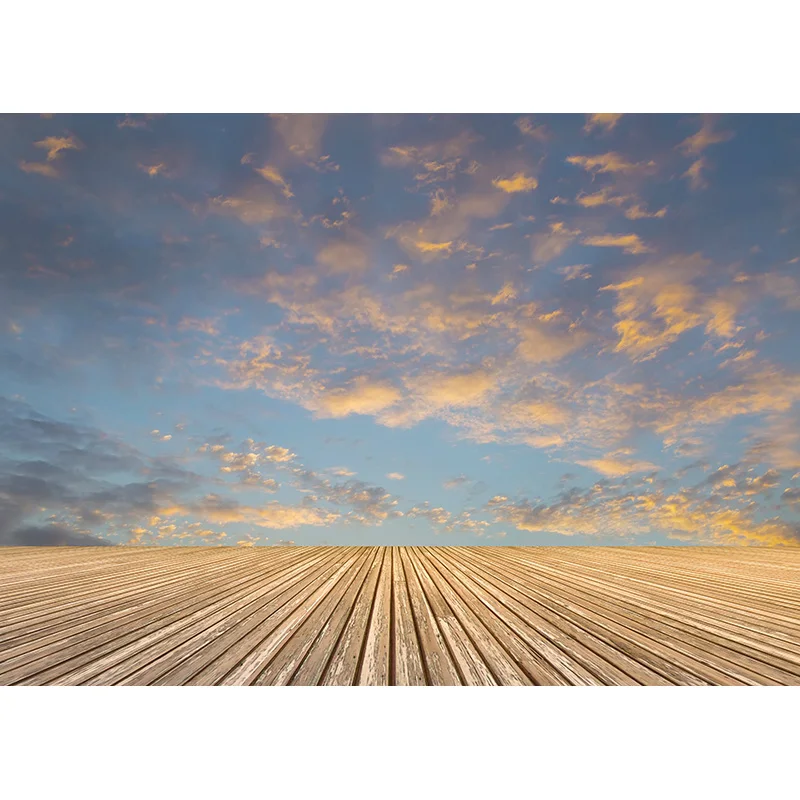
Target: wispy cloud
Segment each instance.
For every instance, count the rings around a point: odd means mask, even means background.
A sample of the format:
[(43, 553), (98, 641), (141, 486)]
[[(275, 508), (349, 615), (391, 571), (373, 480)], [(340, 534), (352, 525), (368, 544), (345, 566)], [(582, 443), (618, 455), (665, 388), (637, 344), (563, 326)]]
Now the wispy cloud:
[(588, 115), (587, 120), (584, 126), (584, 132), (589, 133), (596, 129), (600, 129), (606, 132), (612, 131), (616, 126), (623, 115), (611, 113), (598, 113)]

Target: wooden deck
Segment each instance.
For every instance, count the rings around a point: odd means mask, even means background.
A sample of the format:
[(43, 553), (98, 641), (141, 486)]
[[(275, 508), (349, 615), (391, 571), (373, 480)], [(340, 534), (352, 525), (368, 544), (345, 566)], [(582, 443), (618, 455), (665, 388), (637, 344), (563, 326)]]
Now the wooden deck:
[(0, 685), (209, 685), (387, 685), (687, 685), (800, 684), (800, 548), (538, 548), (485, 547), (75, 548), (0, 548)]

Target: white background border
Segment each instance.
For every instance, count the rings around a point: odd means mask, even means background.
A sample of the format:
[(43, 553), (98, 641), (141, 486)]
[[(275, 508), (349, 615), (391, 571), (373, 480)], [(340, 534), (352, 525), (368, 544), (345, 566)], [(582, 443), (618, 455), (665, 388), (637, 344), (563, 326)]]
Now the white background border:
[[(637, 798), (782, 798), (798, 791), (796, 737), (800, 688), (348, 689), (0, 688), (0, 793), (7, 798), (336, 798)], [(0, 112), (514, 112), (797, 112), (795, 22), (789, 3), (671, 2), (448, 3), (306, 2), (295, 4), (171, 2), (112, 3), (39, 1), (5, 6), (2, 17)]]

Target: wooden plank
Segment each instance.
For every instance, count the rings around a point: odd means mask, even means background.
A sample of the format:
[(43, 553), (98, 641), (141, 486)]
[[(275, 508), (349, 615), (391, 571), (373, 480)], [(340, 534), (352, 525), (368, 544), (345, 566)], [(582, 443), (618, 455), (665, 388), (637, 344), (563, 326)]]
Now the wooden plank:
[[(570, 572), (571, 579), (593, 585), (598, 591), (607, 592), (617, 589), (627, 592), (637, 606), (657, 609), (659, 614), (671, 616), (676, 608), (695, 624), (704, 627), (760, 653), (760, 657), (773, 661), (777, 658), (781, 663), (798, 664), (797, 642), (790, 639), (772, 637), (770, 629), (732, 612), (714, 613), (684, 597), (672, 595), (668, 592), (656, 590), (642, 583), (616, 579), (613, 575), (581, 567)], [(536, 563), (526, 562), (538, 574), (544, 573), (563, 579), (565, 572), (563, 567), (549, 567), (544, 559)]]
[[(223, 681), (225, 685), (249, 685), (268, 665), (273, 657), (298, 629), (307, 615), (321, 602), (357, 559), (356, 548), (340, 548), (341, 555), (334, 563), (330, 569), (307, 589), (282, 604), (264, 629), (258, 632), (262, 640), (254, 648), (246, 646), (240, 641), (241, 652), (247, 654), (238, 659), (236, 666), (226, 674)], [(198, 680), (194, 679), (190, 683), (198, 684)]]
[[(375, 563), (380, 556), (380, 550), (376, 548), (365, 548), (366, 557), (353, 581), (336, 606), (330, 617), (322, 626), (317, 638), (293, 675), (289, 678), (288, 683), (292, 685), (317, 685), (321, 683), (327, 668), (332, 663), (335, 650), (341, 643), (358, 606), (358, 598), (368, 582)], [(353, 672), (358, 660), (358, 652), (353, 661)]]
[[(88, 604), (72, 614), (62, 613), (55, 622), (50, 621), (41, 628), (33, 627), (14, 638), (13, 645), (2, 648), (2, 668), (6, 669), (16, 665), (32, 661), (53, 652), (66, 650), (79, 641), (88, 643), (108, 630), (118, 630), (144, 618), (158, 616), (163, 608), (172, 608), (184, 598), (195, 599), (197, 595), (196, 573), (190, 572), (173, 574), (165, 578), (140, 585), (135, 593), (127, 593), (112, 603), (100, 604)], [(250, 575), (251, 564), (240, 562), (234, 566), (229, 559), (221, 564), (210, 564), (203, 577), (207, 580), (222, 576), (229, 586), (238, 575)]]
[(393, 648), (394, 660), (394, 685), (411, 686), (427, 685), (427, 680), (416, 625), (412, 610), (402, 557), (402, 547), (392, 548), (393, 557), (392, 564), (393, 622), (392, 636), (394, 644)]
[(360, 685), (388, 685), (392, 682), (391, 665), (391, 630), (392, 548), (384, 548), (382, 562), (372, 606), (357, 680)]
[(248, 645), (257, 643), (262, 635), (261, 627), (272, 615), (276, 615), (273, 624), (283, 610), (289, 612), (302, 602), (319, 580), (323, 580), (335, 569), (338, 562), (337, 555), (328, 548), (319, 548), (313, 561), (304, 561), (265, 580), (261, 578), (258, 589), (245, 598), (246, 602), (230, 603), (215, 616), (204, 615), (181, 641), (173, 641), (170, 647), (161, 647), (157, 657), (147, 662), (146, 669), (129, 678), (129, 682), (143, 684), (150, 682), (163, 685), (184, 684), (209, 685), (221, 682), (247, 651)]
[(409, 560), (414, 569), (426, 600), (433, 612), (437, 626), (457, 668), (461, 685), (496, 685), (497, 681), (491, 669), (487, 666), (478, 650), (441, 593), (439, 587), (424, 565), (416, 548), (407, 548)]
[(63, 638), (65, 634), (73, 635), (129, 611), (134, 611), (150, 598), (173, 589), (178, 590), (183, 586), (196, 587), (199, 574), (205, 579), (220, 574), (235, 575), (239, 567), (251, 560), (242, 555), (238, 558), (226, 558), (215, 561), (208, 559), (201, 569), (182, 569), (178, 567), (145, 575), (139, 575), (131, 582), (125, 581), (119, 586), (112, 582), (113, 588), (104, 588), (94, 595), (65, 602), (65, 598), (51, 598), (52, 606), (22, 619), (16, 618), (13, 624), (3, 627), (3, 638), (0, 642), (0, 652), (5, 660), (21, 649), (39, 648), (48, 642)]
[(671, 547), (595, 548), (562, 546), (547, 548), (508, 547), (288, 548), (0, 548), (0, 684), (338, 685), (701, 684), (800, 685), (800, 548)]
[[(334, 613), (348, 594), (350, 589), (365, 573), (370, 561), (370, 552), (360, 549), (355, 552), (355, 560), (341, 576), (338, 581), (314, 610), (306, 616), (302, 623), (254, 681), (253, 685), (287, 685), (305, 658), (330, 629)], [(319, 656), (323, 656), (325, 648), (319, 647)]]
[(418, 551), (425, 568), (435, 579), (442, 596), (465, 631), (479, 653), (487, 669), (494, 675), (496, 682), (505, 685), (532, 685), (532, 680), (509, 653), (505, 650), (495, 634), (492, 622), (481, 618), (480, 611), (473, 602), (468, 593), (461, 591), (457, 583), (451, 579), (432, 558), (427, 548), (419, 548)]
[[(76, 646), (75, 651), (67, 650), (47, 659), (44, 664), (36, 664), (40, 671), (30, 680), (19, 681), (23, 683), (40, 683), (44, 681), (57, 685), (70, 685), (89, 680), (106, 669), (125, 662), (136, 654), (201, 620), (217, 610), (224, 608), (262, 587), (264, 582), (263, 576), (251, 569), (245, 571), (233, 580), (223, 577), (205, 589), (190, 591), (187, 603), (167, 611), (163, 616), (146, 619), (127, 630), (116, 630), (103, 635), (99, 645), (92, 641), (93, 649), (87, 650), (84, 645)], [(304, 558), (298, 553), (299, 565), (281, 566), (280, 571), (308, 569), (316, 557)]]
[(750, 682), (723, 670), (702, 652), (697, 652), (684, 642), (667, 639), (642, 626), (640, 615), (625, 616), (618, 613), (617, 609), (605, 599), (602, 604), (595, 603), (593, 595), (570, 592), (564, 582), (564, 573), (560, 572), (556, 577), (546, 578), (537, 573), (535, 586), (523, 579), (526, 590), (542, 602), (541, 598), (556, 598), (562, 614), (572, 619), (583, 629), (593, 632), (621, 652), (626, 652), (641, 663), (646, 664), (678, 685), (707, 683), (724, 685)]
[(321, 680), (322, 685), (333, 685), (341, 686), (357, 684), (361, 663), (375, 597), (377, 592), (385, 554), (385, 548), (377, 548), (375, 560), (371, 564), (364, 583), (354, 602), (354, 608), (335, 647)]
[(438, 627), (434, 613), (424, 593), (407, 548), (403, 547), (400, 550), (400, 559), (402, 563), (412, 611), (416, 623), (428, 684), (438, 686), (461, 685), (457, 667), (449, 651), (441, 632)]
[[(530, 680), (535, 685), (568, 685), (571, 677), (576, 684), (589, 685), (598, 683), (595, 676), (580, 666), (572, 663), (524, 621), (516, 616), (494, 596), (483, 592), (483, 587), (462, 569), (460, 563), (452, 558), (452, 554), (443, 552), (449, 548), (429, 548), (424, 554), (433, 561), (437, 562), (443, 574), (447, 574), (456, 590), (470, 609)], [(553, 661), (561, 667), (562, 672), (554, 666)]]
[(696, 614), (666, 605), (656, 610), (651, 599), (646, 601), (637, 593), (615, 588), (606, 583), (588, 580), (576, 570), (559, 574), (561, 582), (587, 592), (589, 597), (597, 597), (598, 591), (602, 591), (603, 607), (608, 609), (617, 608), (637, 625), (650, 631), (658, 638), (670, 641), (672, 647), (677, 648), (709, 663), (725, 672), (731, 677), (745, 683), (785, 683), (794, 681), (791, 665), (776, 666), (768, 660), (759, 660), (761, 654), (753, 648), (753, 642), (744, 646), (727, 635), (724, 630), (708, 626), (698, 621)]
[[(470, 572), (461, 579), (477, 586), (476, 592), (480, 597), (492, 598), (501, 604), (497, 612), (515, 632), (546, 665), (547, 673), (553, 672), (562, 679), (551, 679), (553, 683), (568, 683), (574, 685), (590, 685), (603, 684), (626, 685), (641, 683), (667, 683), (662, 677), (615, 650), (540, 604), (533, 604), (530, 599), (516, 589), (513, 582), (492, 563), (490, 569), (484, 569), (481, 561), (465, 559), (462, 553), (447, 553), (451, 559), (462, 558), (463, 568)], [(545, 683), (540, 677), (536, 682)]]

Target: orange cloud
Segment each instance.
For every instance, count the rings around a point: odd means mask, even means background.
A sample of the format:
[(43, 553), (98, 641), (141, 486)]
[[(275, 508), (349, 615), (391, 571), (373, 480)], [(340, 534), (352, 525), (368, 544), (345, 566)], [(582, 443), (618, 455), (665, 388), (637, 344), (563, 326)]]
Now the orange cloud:
[(588, 467), (607, 477), (620, 477), (639, 472), (650, 471), (658, 469), (654, 464), (644, 461), (633, 461), (617, 458), (612, 455), (601, 458), (585, 460), (576, 460), (577, 464)]
[(391, 146), (381, 154), (381, 162), (386, 166), (399, 167), (416, 165), (425, 167), (428, 173), (454, 170), (469, 153), (473, 145), (479, 141), (479, 137), (465, 129), (455, 137), (421, 146)]
[(702, 170), (706, 168), (707, 164), (705, 158), (698, 158), (681, 176), (689, 180), (690, 188), (694, 191), (702, 189), (709, 185), (702, 174)]
[(636, 204), (625, 210), (625, 216), (629, 219), (633, 220), (653, 218), (662, 218), (666, 216), (667, 208), (664, 207), (655, 212), (648, 212), (642, 205)]
[(651, 248), (647, 247), (639, 238), (637, 234), (630, 234), (618, 235), (606, 234), (604, 235), (587, 237), (582, 240), (584, 244), (602, 247), (619, 247), (623, 248), (624, 252), (631, 254), (638, 254), (652, 252)]
[(385, 381), (373, 381), (366, 376), (359, 376), (352, 381), (348, 387), (342, 387), (327, 391), (318, 398), (315, 403), (317, 415), (323, 417), (339, 418), (355, 414), (374, 415), (396, 404), (401, 398), (400, 392), (391, 384)]
[(143, 171), (147, 173), (151, 178), (162, 173), (166, 171), (166, 166), (162, 163), (157, 164), (148, 166), (143, 164), (138, 164), (138, 168)]
[(29, 162), (22, 160), (24, 161), (19, 162), (19, 168), (26, 173), (33, 173), (52, 178), (57, 178), (60, 176), (54, 166), (46, 162)]
[(579, 329), (560, 329), (540, 323), (531, 322), (523, 326), (521, 332), (521, 339), (516, 351), (523, 361), (531, 363), (545, 363), (558, 361), (583, 347), (589, 340), (589, 334)]
[(576, 197), (576, 203), (584, 207), (593, 207), (610, 204), (617, 205), (621, 205), (631, 198), (625, 195), (613, 195), (611, 187), (606, 187), (599, 191), (591, 194), (581, 194)]
[(254, 192), (241, 196), (218, 196), (211, 199), (208, 206), (209, 211), (235, 217), (244, 223), (250, 225), (261, 224), (289, 216), (291, 211), (273, 195)]
[(67, 137), (47, 137), (40, 141), (35, 142), (34, 146), (47, 150), (47, 160), (52, 161), (58, 158), (60, 153), (66, 150), (79, 150), (83, 148), (82, 143), (75, 137), (71, 135)]
[(700, 130), (695, 134), (689, 137), (679, 144), (678, 148), (682, 150), (686, 155), (699, 156), (707, 147), (728, 141), (734, 137), (733, 132), (727, 131), (714, 132), (713, 127), (713, 121), (707, 118), (703, 123)]
[[(509, 412), (523, 423), (556, 427), (566, 426), (572, 417), (565, 407), (553, 401), (541, 400), (533, 400), (517, 402), (509, 408)], [(561, 438), (557, 437), (560, 444)]]
[(538, 182), (536, 178), (526, 176), (522, 171), (514, 174), (511, 178), (498, 178), (492, 181), (494, 186), (505, 192), (509, 193), (528, 192), (537, 188)]
[(287, 199), (294, 197), (289, 183), (283, 178), (278, 170), (274, 166), (266, 165), (260, 168), (255, 168), (255, 171), (264, 178), (278, 187)]
[(537, 125), (528, 117), (523, 117), (517, 120), (515, 124), (523, 135), (532, 138), (541, 142), (546, 142), (550, 137), (548, 129), (543, 125)]
[(508, 202), (507, 193), (492, 191), (474, 193), (452, 198), (446, 208), (420, 222), (407, 222), (389, 229), (385, 234), (387, 238), (394, 238), (403, 249), (411, 255), (419, 257), (422, 261), (450, 255), (456, 248), (459, 238), (467, 233), (472, 219), (490, 219), (495, 217), (504, 209)]
[(584, 132), (589, 133), (596, 128), (602, 128), (604, 131), (609, 132), (614, 129), (624, 114), (605, 113), (589, 114), (586, 123), (584, 126)]
[(746, 293), (739, 288), (725, 287), (713, 293), (709, 292), (701, 293), (693, 283), (706, 275), (711, 263), (698, 254), (688, 256), (674, 256), (662, 261), (649, 264), (632, 272), (628, 279), (617, 284), (601, 287), (600, 291), (615, 291), (618, 297), (613, 311), (618, 319), (615, 329), (620, 337), (615, 350), (627, 352), (635, 358), (651, 357), (674, 341), (684, 332), (705, 323), (707, 333), (726, 338), (733, 336), (738, 330), (735, 320), (746, 298)]
[(474, 371), (451, 375), (432, 373), (410, 379), (406, 382), (414, 392), (434, 408), (453, 407), (467, 407), (479, 404), (495, 385), (493, 377), (488, 371), (480, 369)]
[(656, 166), (654, 161), (633, 163), (627, 160), (617, 152), (609, 152), (595, 156), (571, 156), (566, 159), (568, 163), (580, 166), (589, 172), (600, 173), (621, 173), (625, 174), (648, 171)]

